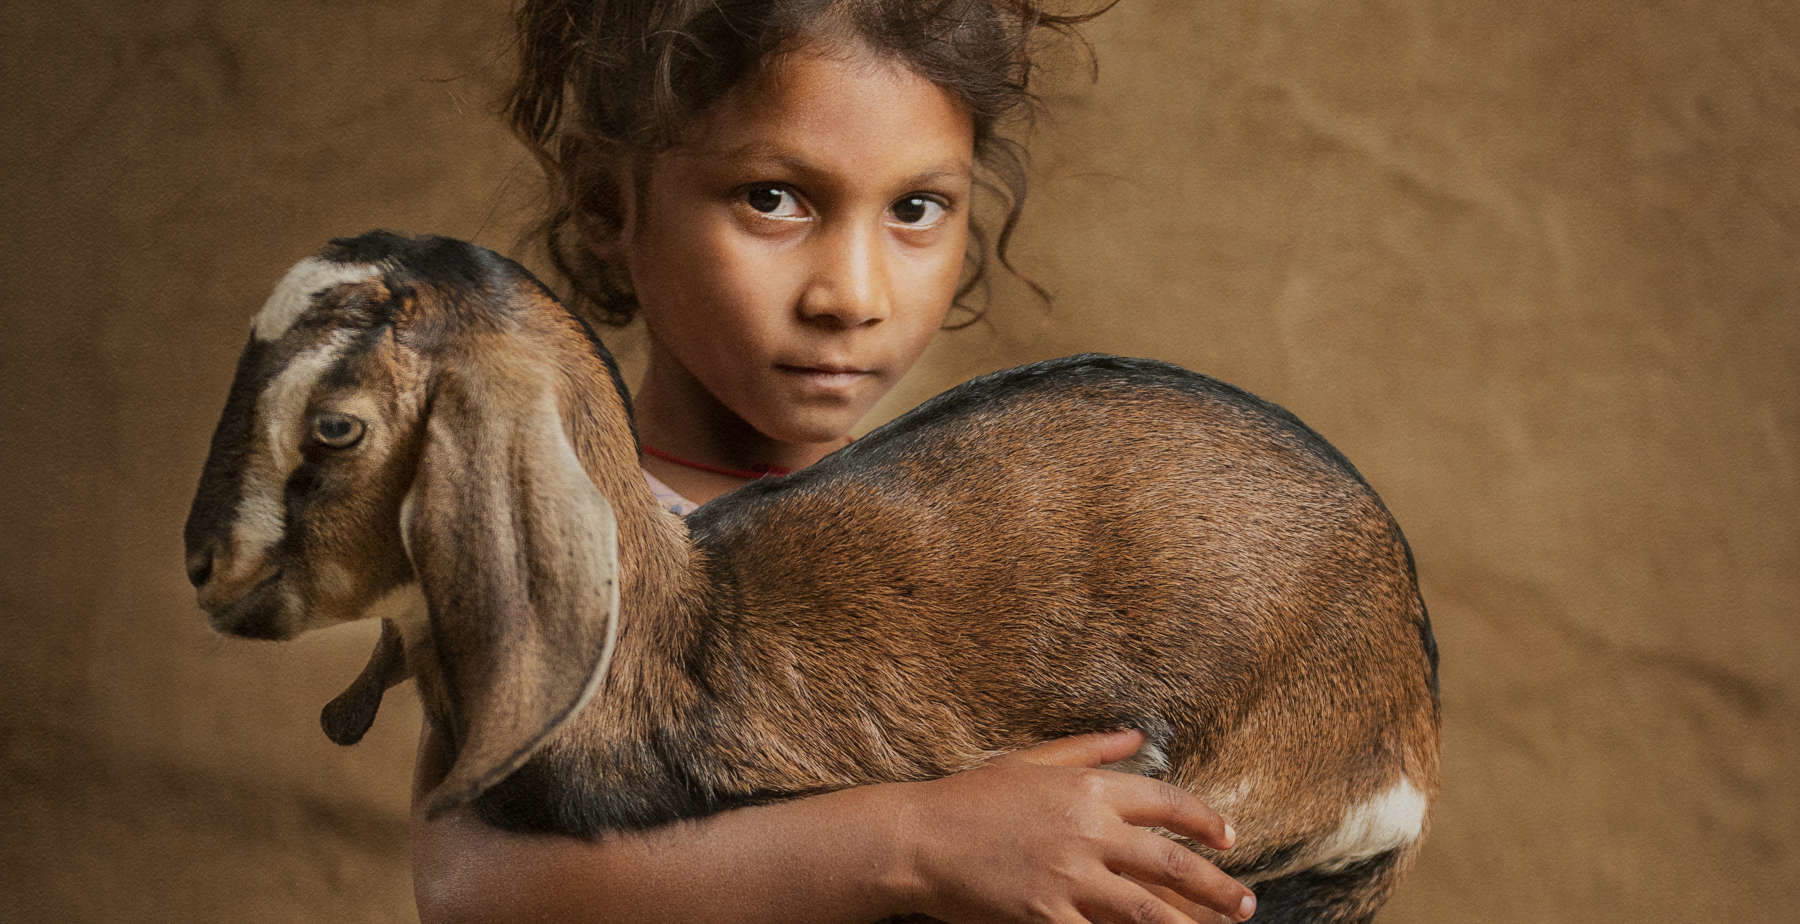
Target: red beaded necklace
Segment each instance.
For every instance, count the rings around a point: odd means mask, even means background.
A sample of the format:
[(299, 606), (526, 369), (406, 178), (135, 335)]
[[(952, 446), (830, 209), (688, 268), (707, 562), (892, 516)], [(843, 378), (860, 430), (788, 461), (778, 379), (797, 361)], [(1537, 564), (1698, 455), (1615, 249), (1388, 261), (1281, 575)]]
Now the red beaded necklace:
[(645, 453), (668, 462), (690, 468), (747, 480), (771, 476), (778, 476), (790, 474), (792, 469), (766, 464), (760, 464), (749, 469), (737, 469), (684, 459), (645, 444), (640, 443), (640, 447)]

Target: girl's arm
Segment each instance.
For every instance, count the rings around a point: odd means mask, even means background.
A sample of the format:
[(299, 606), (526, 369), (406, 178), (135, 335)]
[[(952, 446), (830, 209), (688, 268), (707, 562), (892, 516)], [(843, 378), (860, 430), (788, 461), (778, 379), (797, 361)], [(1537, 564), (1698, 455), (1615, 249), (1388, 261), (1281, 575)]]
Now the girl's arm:
[(1148, 921), (1173, 923), (1220, 920), (1188, 900), (1229, 912), (1233, 921), (1248, 891), (1198, 856), (1140, 827), (1161, 825), (1222, 848), (1226, 843), (1225, 823), (1190, 794), (1154, 780), (1088, 768), (1131, 755), (1143, 739), (1136, 732), (1078, 736), (1022, 751), (982, 768), (935, 781), (867, 786), (765, 806), (750, 807), (595, 842), (507, 833), (487, 826), (466, 809), (432, 822), (418, 813), (419, 799), (444, 772), (443, 746), (427, 723), (416, 778), (412, 843), (416, 894), (422, 921), (868, 921), (900, 913), (925, 913), (950, 920)]

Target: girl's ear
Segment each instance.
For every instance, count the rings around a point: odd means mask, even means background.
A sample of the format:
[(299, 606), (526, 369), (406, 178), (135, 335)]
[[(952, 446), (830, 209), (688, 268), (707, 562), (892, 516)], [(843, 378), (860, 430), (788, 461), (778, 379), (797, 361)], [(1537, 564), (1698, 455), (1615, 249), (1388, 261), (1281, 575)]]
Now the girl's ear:
[(643, 182), (647, 181), (647, 159), (642, 172), (634, 163), (634, 157), (579, 134), (568, 134), (559, 143), (559, 161), (567, 173), (563, 195), (576, 204), (569, 217), (584, 247), (598, 259), (621, 269), (627, 265), (627, 252), (635, 228)]
[(421, 692), (447, 730), (455, 758), (444, 779), (425, 801), (428, 818), (466, 804), (524, 764), (541, 744), (592, 697), (607, 669), (616, 633), (618, 603), (616, 523), (610, 505), (588, 477), (566, 433), (556, 392), (544, 374), (508, 368), (501, 355), (517, 351), (503, 346), (438, 372), (431, 385), (416, 478), (401, 508), (401, 531), (427, 604), (432, 651), (414, 653)]

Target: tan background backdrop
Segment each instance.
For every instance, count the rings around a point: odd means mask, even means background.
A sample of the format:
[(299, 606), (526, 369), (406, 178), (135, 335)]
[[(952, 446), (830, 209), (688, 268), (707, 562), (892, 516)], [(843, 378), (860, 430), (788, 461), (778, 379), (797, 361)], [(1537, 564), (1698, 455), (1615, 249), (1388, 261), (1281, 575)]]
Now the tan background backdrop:
[[(1068, 70), (1050, 89), (1020, 261), (1060, 295), (1051, 315), (1002, 284), (990, 327), (944, 336), (878, 419), (974, 373), (1089, 348), (1173, 360), (1243, 385), (1294, 410), (1341, 447), (1383, 493), (1412, 538), (1444, 653), (1446, 791), (1426, 855), (1387, 921), (1789, 921), (1800, 898), (1796, 604), (1800, 604), (1800, 416), (1794, 357), (1800, 346), (1800, 6), (1763, 0), (1330, 0), (1128, 0), (1089, 30), (1102, 64), (1098, 84)], [(172, 2), (148, 5), (38, 0), (0, 9), (3, 369), (0, 690), (0, 919), (408, 920), (412, 915), (402, 837), (416, 709), (401, 695), (362, 747), (338, 750), (317, 731), (316, 710), (361, 663), (370, 634), (342, 629), (284, 647), (218, 640), (206, 631), (181, 573), (180, 526), (248, 318), (286, 266), (330, 237), (378, 226), (457, 235), (512, 251), (532, 170), (489, 112), (507, 60), (502, 2)]]

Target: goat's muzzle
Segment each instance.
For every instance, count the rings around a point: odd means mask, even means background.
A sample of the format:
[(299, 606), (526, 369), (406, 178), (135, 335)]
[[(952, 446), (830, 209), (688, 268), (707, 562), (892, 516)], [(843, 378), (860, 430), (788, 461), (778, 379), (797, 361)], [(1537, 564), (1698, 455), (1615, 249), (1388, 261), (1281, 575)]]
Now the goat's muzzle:
[(211, 626), (221, 633), (240, 637), (273, 640), (285, 640), (297, 634), (285, 616), (286, 606), (280, 583), (283, 573), (279, 568), (256, 575), (249, 581), (228, 582), (215, 578), (200, 586), (197, 597), (198, 605), (207, 612)]

